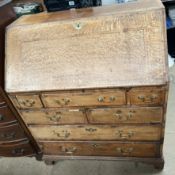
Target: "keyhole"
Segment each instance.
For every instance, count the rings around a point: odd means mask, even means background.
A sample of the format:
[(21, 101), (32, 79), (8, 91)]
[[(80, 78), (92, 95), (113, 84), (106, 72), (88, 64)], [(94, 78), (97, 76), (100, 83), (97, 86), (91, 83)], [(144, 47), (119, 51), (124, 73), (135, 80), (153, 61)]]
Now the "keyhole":
[(82, 27), (83, 26), (79, 23), (78, 23), (76, 24), (75, 25), (75, 29), (80, 30)]

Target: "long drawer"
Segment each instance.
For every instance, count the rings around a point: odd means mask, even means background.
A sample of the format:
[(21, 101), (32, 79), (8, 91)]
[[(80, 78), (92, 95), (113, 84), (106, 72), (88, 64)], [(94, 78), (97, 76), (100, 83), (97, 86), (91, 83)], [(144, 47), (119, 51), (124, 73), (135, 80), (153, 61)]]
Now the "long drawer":
[(32, 147), (28, 141), (24, 141), (26, 142), (15, 143), (15, 144), (4, 145), (0, 145), (0, 156), (11, 157), (16, 157), (29, 156), (34, 155), (34, 149), (33, 151)]
[(17, 124), (7, 125), (9, 126), (0, 127), (0, 143), (8, 142), (12, 142), (20, 140), (25, 140), (26, 138), (25, 134), (24, 133), (24, 132), (19, 125), (20, 124), (15, 123)]
[(105, 124), (110, 123), (108, 124), (123, 123), (160, 123), (162, 122), (163, 114), (163, 109), (160, 107), (135, 107), (129, 108), (124, 107), (122, 108), (96, 108), (88, 109), (87, 113), (88, 119), (90, 123), (98, 123)]
[(110, 90), (98, 90), (80, 91), (70, 92), (44, 93), (42, 95), (42, 99), (45, 106), (46, 107), (53, 107), (72, 106), (92, 106), (114, 105), (122, 105), (126, 104), (125, 94), (125, 90), (121, 90), (117, 89), (112, 90), (108, 89)]
[(126, 125), (122, 126), (122, 125), (118, 126), (100, 125), (85, 125), (87, 126), (81, 125), (64, 125), (60, 126), (30, 126), (29, 128), (33, 135), (37, 140), (136, 140), (155, 141), (160, 140), (161, 134), (161, 125), (153, 125), (155, 126), (148, 125), (144, 126)]
[(57, 156), (55, 155), (70, 156), (110, 156), (115, 157), (113, 156), (124, 157), (158, 157), (160, 153), (159, 144), (153, 143), (143, 143), (145, 142), (134, 143), (126, 142), (128, 143), (116, 142), (40, 142), (39, 144), (41, 148), (43, 151), (44, 155), (52, 155)]

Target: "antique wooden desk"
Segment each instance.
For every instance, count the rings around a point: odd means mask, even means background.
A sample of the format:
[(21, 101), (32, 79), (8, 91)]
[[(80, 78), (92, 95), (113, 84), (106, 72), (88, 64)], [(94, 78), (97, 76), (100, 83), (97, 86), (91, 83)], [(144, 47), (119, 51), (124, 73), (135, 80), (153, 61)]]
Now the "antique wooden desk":
[(32, 135), (42, 153), (42, 159), (48, 162), (63, 159), (97, 159), (120, 160), (128, 160), (144, 162), (153, 164), (157, 168), (163, 168), (164, 163), (162, 150), (164, 137), (165, 118), (167, 101), (168, 87), (167, 53), (166, 44), (165, 21), (165, 15), (163, 6), (159, 0), (139, 0), (132, 3), (111, 6), (92, 8), (54, 13), (45, 13), (34, 15), (24, 16), (13, 23), (7, 28), (6, 45), (5, 84), (5, 89), (19, 116), (18, 116), (25, 124), (26, 128)]

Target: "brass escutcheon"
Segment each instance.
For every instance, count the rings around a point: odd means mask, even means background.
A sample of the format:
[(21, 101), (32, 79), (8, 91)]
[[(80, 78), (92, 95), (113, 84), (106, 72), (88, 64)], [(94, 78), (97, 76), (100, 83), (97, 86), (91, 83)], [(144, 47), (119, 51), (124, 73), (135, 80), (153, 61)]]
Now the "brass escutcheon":
[(73, 24), (74, 28), (78, 30), (80, 30), (82, 27), (83, 26), (82, 23), (78, 22), (78, 23)]

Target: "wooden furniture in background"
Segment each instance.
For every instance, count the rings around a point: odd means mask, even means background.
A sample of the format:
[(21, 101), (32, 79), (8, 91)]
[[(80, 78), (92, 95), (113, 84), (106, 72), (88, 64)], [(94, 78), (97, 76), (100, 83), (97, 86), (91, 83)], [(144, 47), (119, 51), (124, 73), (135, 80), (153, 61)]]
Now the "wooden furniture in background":
[(0, 156), (9, 157), (31, 156), (35, 156), (36, 154), (40, 152), (33, 138), (21, 119), (4, 91), (4, 75), (5, 45), (5, 27), (16, 19), (16, 16), (12, 9), (12, 4), (10, 3), (1, 7), (0, 8), (0, 61)]

